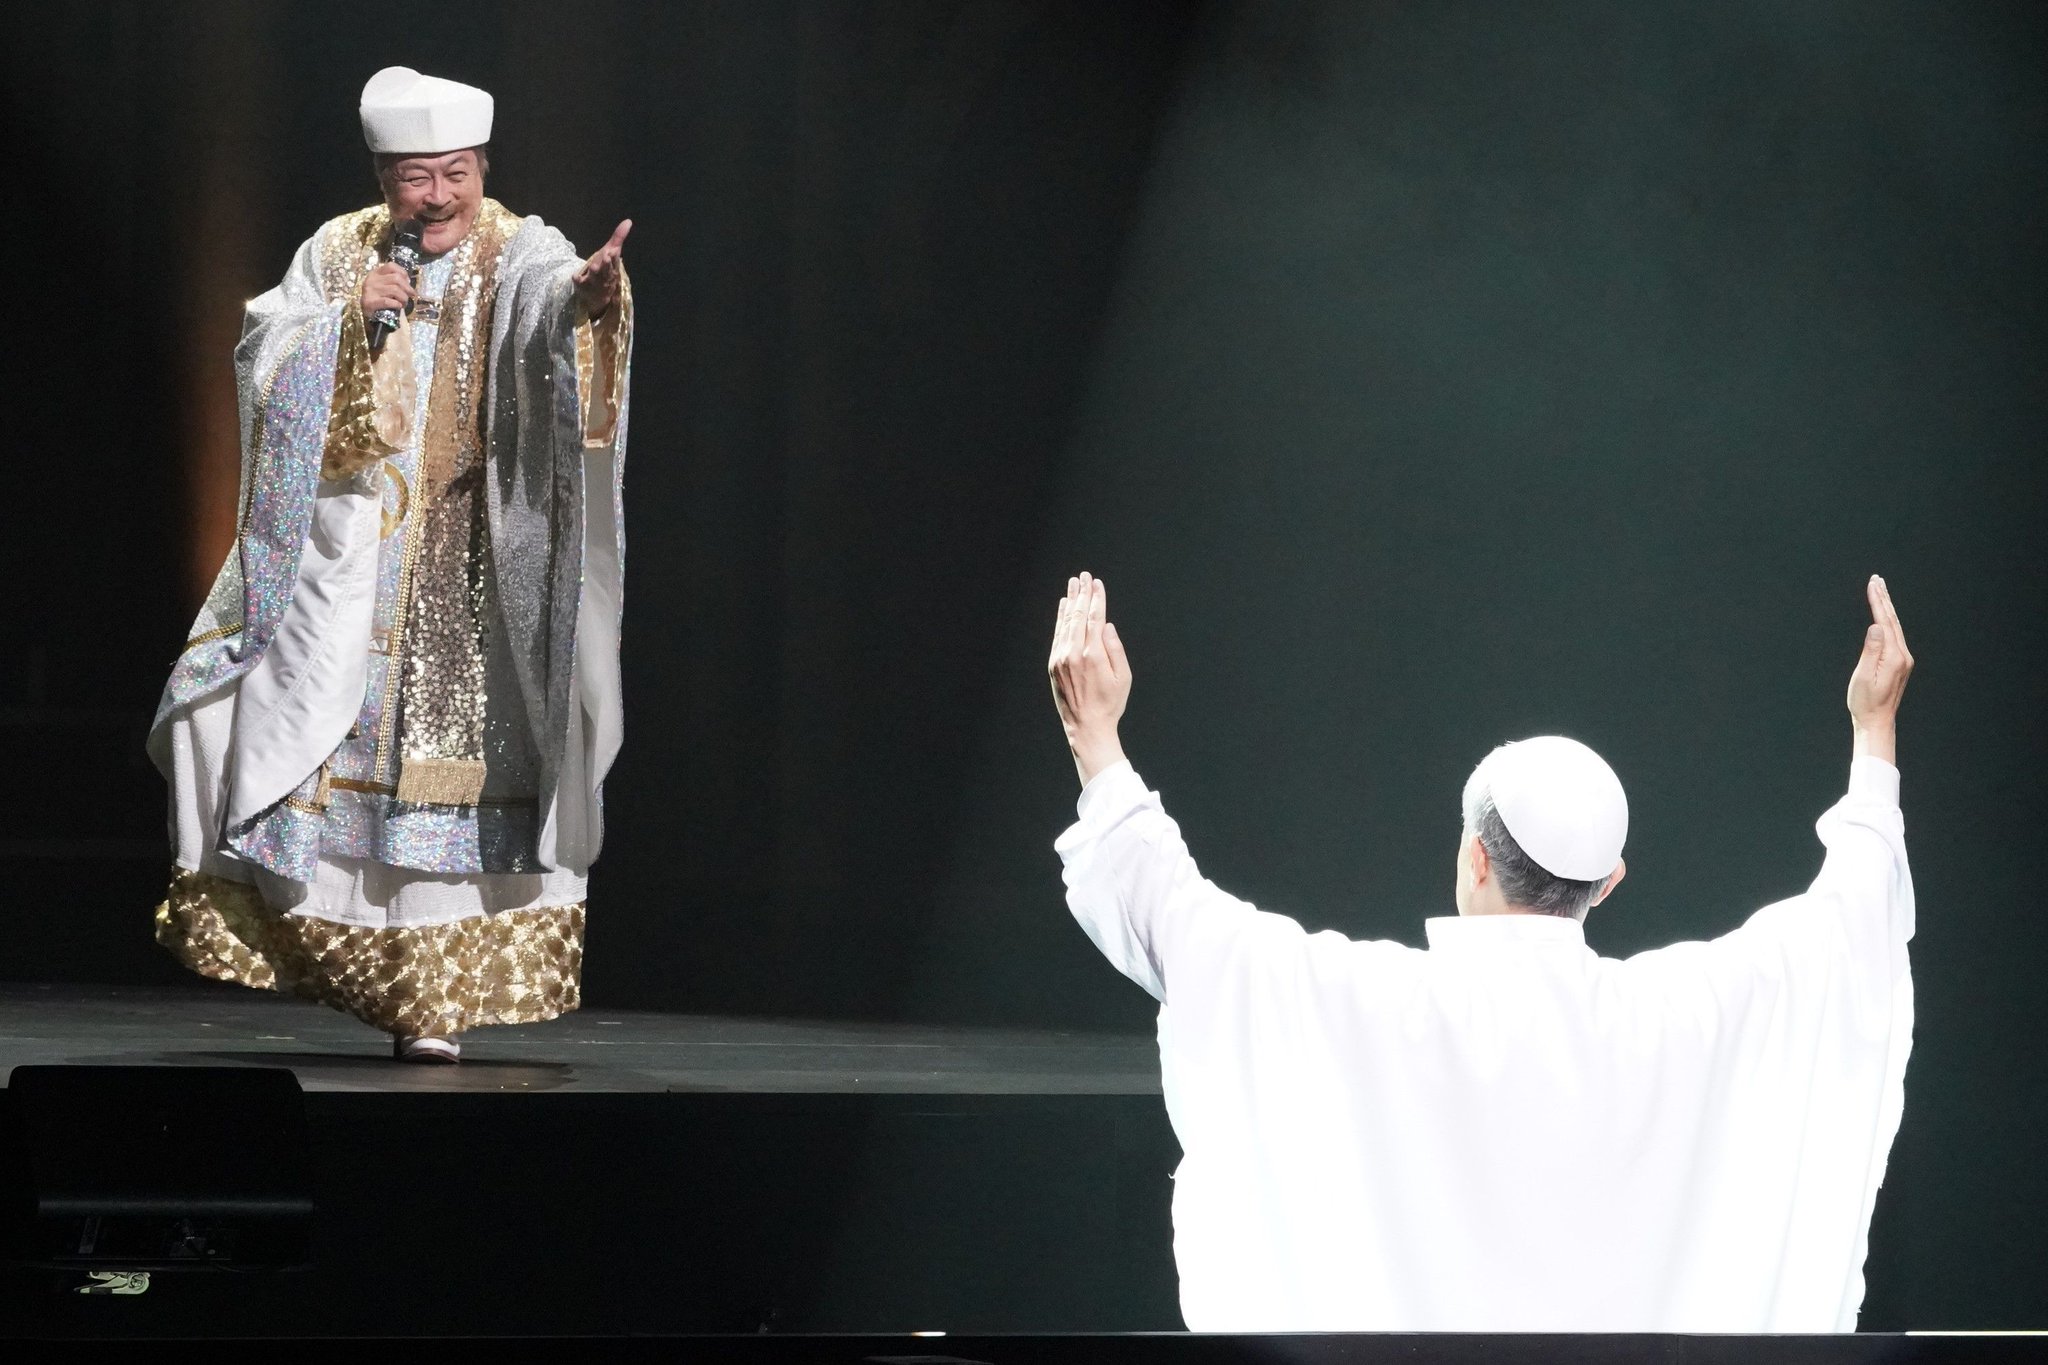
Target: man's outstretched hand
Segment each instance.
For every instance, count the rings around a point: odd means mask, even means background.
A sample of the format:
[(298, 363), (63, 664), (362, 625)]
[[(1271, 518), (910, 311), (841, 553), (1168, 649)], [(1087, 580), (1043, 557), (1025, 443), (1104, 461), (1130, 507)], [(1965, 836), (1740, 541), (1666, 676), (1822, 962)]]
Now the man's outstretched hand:
[(1059, 605), (1048, 668), (1055, 702), (1084, 787), (1098, 772), (1124, 759), (1116, 728), (1130, 695), (1132, 674), (1115, 627), (1106, 620), (1106, 591), (1102, 582), (1085, 572), (1069, 580), (1067, 592)]
[(1847, 703), (1855, 729), (1855, 754), (1874, 756), (1896, 765), (1896, 715), (1914, 662), (1883, 578), (1873, 575), (1866, 586), (1873, 622), (1866, 632), (1863, 651), (1853, 672), (1847, 691)]
[(624, 244), (633, 224), (629, 219), (621, 222), (604, 246), (587, 259), (571, 279), (584, 315), (592, 319), (601, 318), (618, 298), (623, 276), (622, 253)]

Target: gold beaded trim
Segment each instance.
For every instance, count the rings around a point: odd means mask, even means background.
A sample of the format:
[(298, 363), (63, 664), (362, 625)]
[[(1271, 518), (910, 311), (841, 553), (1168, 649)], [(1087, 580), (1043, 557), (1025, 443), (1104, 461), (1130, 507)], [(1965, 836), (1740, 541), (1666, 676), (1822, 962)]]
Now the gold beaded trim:
[(228, 638), (241, 633), (245, 627), (240, 623), (219, 626), (197, 634), (189, 638), (185, 643), (181, 652), (186, 652), (217, 640)]

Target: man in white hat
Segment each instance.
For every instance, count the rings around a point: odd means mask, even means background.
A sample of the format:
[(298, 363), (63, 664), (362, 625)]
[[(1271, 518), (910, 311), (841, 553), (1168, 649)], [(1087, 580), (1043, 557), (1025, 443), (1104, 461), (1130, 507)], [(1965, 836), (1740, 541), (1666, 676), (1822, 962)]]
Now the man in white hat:
[(329, 221), (302, 245), (282, 283), (250, 304), (236, 357), (244, 442), (239, 535), (167, 684), (149, 747), (172, 785), (173, 882), (157, 914), (157, 938), (191, 968), (215, 978), (312, 996), (392, 1034), (397, 1057), (452, 1062), (468, 1028), (547, 1019), (578, 1004), (586, 874), (602, 840), (600, 785), (620, 743), (621, 487), (633, 308), (621, 255), (630, 222), (586, 261), (557, 230), (484, 197), (494, 102), (482, 89), (389, 67), (365, 85), (359, 110), (383, 202)]
[(1058, 839), (1071, 910), (1111, 963), (1157, 998), (1164, 1096), (1184, 1153), (1172, 1200), (1183, 1315), (1194, 1330), (1820, 1332), (1854, 1330), (1871, 1209), (1900, 1116), (1913, 1009), (1907, 954), (1914, 909), (1898, 801), (1894, 720), (1912, 660), (1883, 581), (1868, 582), (1871, 623), (1847, 692), (1855, 741), (1847, 795), (1818, 821), (1825, 863), (1807, 893), (1764, 908), (1723, 937), (1612, 960), (1587, 949), (1580, 921), (1621, 882), (1628, 809), (1616, 775), (1584, 744), (1552, 736), (1504, 746), (1483, 759), (1466, 785), (1453, 917), (1427, 920), (1428, 950), (1317, 933), (1237, 900), (1201, 877), (1175, 825), (1125, 760), (1116, 734), (1132, 675), (1100, 582), (1081, 574), (1060, 604), (1050, 664), (1054, 696), (1083, 783), (1078, 822)]

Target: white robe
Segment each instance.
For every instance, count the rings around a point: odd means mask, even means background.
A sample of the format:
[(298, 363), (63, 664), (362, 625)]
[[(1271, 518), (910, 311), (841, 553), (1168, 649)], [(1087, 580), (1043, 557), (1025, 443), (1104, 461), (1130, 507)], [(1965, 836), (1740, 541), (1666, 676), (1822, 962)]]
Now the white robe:
[(1807, 893), (1764, 908), (1731, 934), (1614, 960), (1594, 955), (1576, 921), (1532, 914), (1427, 920), (1428, 951), (1319, 933), (1235, 899), (1201, 877), (1173, 822), (1127, 763), (1099, 773), (1080, 797), (1079, 821), (1058, 839), (1072, 912), (1113, 965), (1160, 999), (1159, 1036), (1165, 1098), (1183, 1153), (1172, 1211), (1184, 1320), (1198, 1331), (1600, 1331), (1822, 1333), (1855, 1329), (1872, 1206), (1901, 1113), (1913, 1009), (1907, 950), (1914, 910), (1894, 766), (1857, 758), (1846, 797), (1817, 822), (1826, 862)]

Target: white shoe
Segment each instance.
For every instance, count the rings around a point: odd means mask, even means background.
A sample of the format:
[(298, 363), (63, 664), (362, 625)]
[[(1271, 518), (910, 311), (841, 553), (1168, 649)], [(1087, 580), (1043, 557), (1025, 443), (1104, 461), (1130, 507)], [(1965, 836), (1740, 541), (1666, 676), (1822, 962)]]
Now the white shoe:
[(459, 1062), (460, 1044), (452, 1039), (432, 1036), (393, 1036), (393, 1055), (396, 1060), (418, 1063), (443, 1064)]

